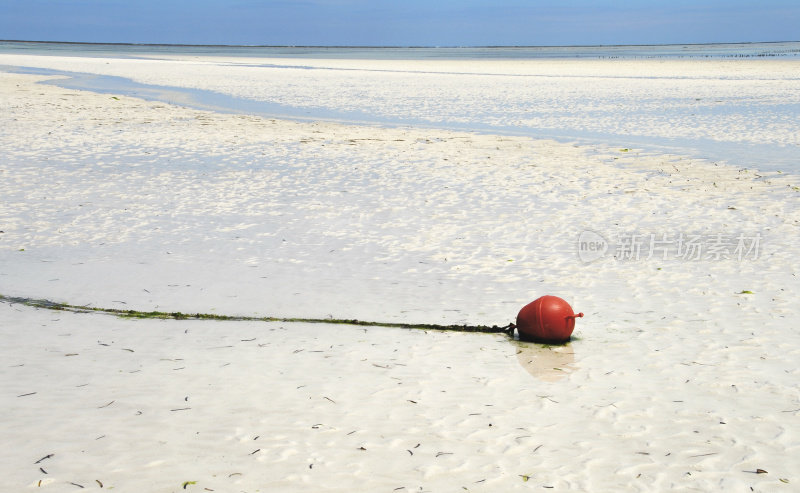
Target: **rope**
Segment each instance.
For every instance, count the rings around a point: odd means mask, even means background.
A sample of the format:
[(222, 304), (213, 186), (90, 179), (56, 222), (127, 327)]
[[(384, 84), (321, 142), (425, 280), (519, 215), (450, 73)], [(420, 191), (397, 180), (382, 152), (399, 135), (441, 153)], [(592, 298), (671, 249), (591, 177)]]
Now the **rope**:
[(144, 319), (201, 320), (273, 322), (328, 324), (338, 324), (425, 330), (470, 332), (477, 333), (501, 333), (513, 337), (515, 326), (512, 322), (506, 326), (466, 325), (415, 324), (407, 323), (367, 321), (353, 319), (283, 317), (264, 316), (260, 317), (195, 313), (191, 314), (176, 312), (126, 310), (113, 308), (94, 307), (55, 302), (50, 300), (8, 296), (0, 294), (0, 302), (11, 304), (18, 304), (36, 308), (77, 313), (99, 313), (123, 318)]

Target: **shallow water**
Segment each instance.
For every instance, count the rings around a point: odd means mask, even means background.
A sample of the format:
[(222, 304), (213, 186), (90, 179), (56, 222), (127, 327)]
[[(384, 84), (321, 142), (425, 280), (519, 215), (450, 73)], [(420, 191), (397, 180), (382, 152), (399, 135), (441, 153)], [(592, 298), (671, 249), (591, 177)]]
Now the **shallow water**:
[[(323, 102), (316, 106), (304, 106), (236, 96), (215, 91), (184, 87), (144, 84), (128, 78), (30, 67), (0, 67), (4, 69), (43, 75), (61, 75), (66, 77), (45, 82), (61, 87), (110, 94), (120, 94), (218, 112), (307, 121), (334, 121), (343, 123), (459, 130), (553, 139), (558, 141), (636, 149), (655, 153), (685, 155), (752, 169), (800, 173), (800, 149), (797, 145), (750, 141), (738, 142), (716, 140), (699, 135), (674, 137), (654, 134), (635, 135), (609, 127), (597, 129), (588, 124), (602, 120), (639, 119), (661, 122), (683, 122), (684, 127), (694, 119), (713, 121), (728, 117), (748, 121), (749, 127), (765, 126), (777, 121), (791, 121), (794, 115), (800, 114), (800, 104), (789, 101), (760, 108), (745, 98), (739, 101), (728, 101), (721, 107), (686, 107), (669, 102), (663, 107), (651, 104), (632, 113), (625, 109), (612, 109), (607, 114), (587, 115), (574, 108), (565, 111), (570, 122), (549, 121), (554, 126), (538, 126), (535, 120), (528, 124), (515, 119), (514, 114), (524, 114), (526, 101), (521, 100), (511, 103), (518, 108), (505, 107), (510, 113), (503, 113), (500, 106), (477, 113), (467, 104), (448, 106), (446, 112), (430, 113), (401, 112), (385, 113), (383, 108), (359, 102), (360, 109), (334, 107)], [(576, 118), (585, 123), (575, 125)], [(325, 71), (311, 66), (310, 70)]]
[[(684, 155), (751, 169), (800, 173), (800, 144), (796, 119), (800, 111), (800, 88), (791, 72), (725, 71), (716, 73), (644, 72), (566, 72), (472, 73), (448, 72), (441, 67), (393, 65), (387, 70), (365, 65), (352, 68), (320, 64), (319, 59), (443, 61), (554, 60), (640, 59), (657, 60), (800, 59), (800, 42), (639, 46), (409, 48), (193, 46), (0, 42), (0, 53), (13, 54), (141, 59), (141, 63), (172, 56), (233, 57), (230, 80), (213, 79), (200, 68), (182, 76), (144, 77), (146, 72), (109, 72), (118, 76), (82, 72), (62, 63), (49, 68), (0, 66), (4, 70), (66, 77), (46, 82), (65, 88), (126, 95), (218, 112), (309, 121), (332, 121), (355, 124), (461, 130), (552, 139), (565, 142), (636, 149), (652, 153)], [(260, 58), (287, 59), (286, 64), (256, 60)], [(309, 59), (309, 65), (298, 65), (290, 59)]]

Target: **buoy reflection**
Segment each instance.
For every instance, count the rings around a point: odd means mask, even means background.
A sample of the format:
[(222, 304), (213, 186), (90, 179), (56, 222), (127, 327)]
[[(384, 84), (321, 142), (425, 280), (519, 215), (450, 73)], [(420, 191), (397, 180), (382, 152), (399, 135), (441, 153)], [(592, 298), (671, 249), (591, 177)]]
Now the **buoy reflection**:
[(517, 358), (522, 367), (537, 379), (548, 382), (554, 382), (567, 377), (575, 368), (575, 354), (571, 344), (559, 345), (546, 345), (519, 341), (515, 341)]

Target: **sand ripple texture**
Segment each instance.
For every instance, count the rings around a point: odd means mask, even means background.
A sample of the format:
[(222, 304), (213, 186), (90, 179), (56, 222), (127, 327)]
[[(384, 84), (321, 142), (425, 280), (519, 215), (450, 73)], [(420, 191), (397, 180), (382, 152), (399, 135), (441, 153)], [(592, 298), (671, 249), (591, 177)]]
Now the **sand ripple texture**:
[[(4, 74), (3, 100), (2, 234), (3, 284), (7, 294), (45, 296), (73, 302), (132, 308), (270, 315), (376, 319), (440, 323), (508, 323), (532, 294), (546, 292), (601, 307), (623, 305), (653, 321), (661, 320), (663, 306), (696, 305), (700, 293), (734, 320), (747, 303), (733, 294), (747, 289), (772, 300), (769, 311), (790, 310), (788, 291), (795, 283), (798, 194), (792, 177), (768, 176), (677, 156), (649, 155), (626, 149), (591, 148), (525, 138), (413, 129), (291, 122), (197, 111), (124, 97), (101, 95), (31, 84), (38, 77)], [(615, 258), (614, 239), (629, 233), (675, 235), (682, 233), (761, 235), (758, 257), (747, 261), (688, 261), (654, 258), (625, 261)], [(609, 242), (609, 254), (593, 263), (580, 261), (577, 242), (584, 231), (598, 232)], [(626, 326), (639, 326), (642, 316), (627, 316)]]
[(798, 428), (797, 371), (797, 338), (776, 345), (764, 344), (770, 337), (757, 333), (736, 339), (698, 343), (675, 329), (632, 335), (624, 341), (573, 347), (550, 361), (550, 373), (526, 372), (518, 361), (546, 357), (547, 348), (513, 345), (501, 336), (300, 324), (125, 320), (96, 315), (47, 312), (0, 303), (0, 356), (4, 362), (0, 383), (6, 424), (0, 434), (8, 445), (0, 451), (0, 483), (8, 490), (74, 491), (78, 486), (133, 491), (475, 491), (484, 492), (552, 489), (556, 491), (791, 491), (797, 481)]
[[(644, 153), (635, 149), (581, 146), (526, 138), (435, 130), (289, 122), (192, 110), (128, 97), (94, 94), (34, 84), (43, 77), (4, 73), (0, 75), (0, 292), (115, 308), (234, 314), (349, 318), (436, 323), (508, 323), (523, 304), (543, 294), (561, 295), (583, 313), (574, 342), (560, 351), (516, 344), (502, 337), (318, 325), (120, 320), (104, 316), (43, 311), (0, 303), (1, 392), (5, 415), (1, 484), (71, 488), (101, 484), (138, 490), (293, 491), (503, 491), (551, 488), (563, 491), (784, 491), (800, 482), (793, 459), (800, 451), (798, 264), (798, 184), (794, 176), (758, 173), (681, 156)], [(625, 251), (625, 237), (700, 234), (707, 247), (716, 235), (759, 237), (758, 254), (690, 259)], [(591, 259), (579, 255), (579, 238), (587, 232), (606, 241), (608, 253)]]

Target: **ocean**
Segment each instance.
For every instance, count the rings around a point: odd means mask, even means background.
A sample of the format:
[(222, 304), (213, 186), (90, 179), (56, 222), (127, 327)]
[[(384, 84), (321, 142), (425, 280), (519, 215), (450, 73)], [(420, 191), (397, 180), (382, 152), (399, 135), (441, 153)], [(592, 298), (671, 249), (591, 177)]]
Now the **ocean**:
[(497, 59), (522, 60), (527, 59), (580, 58), (685, 58), (800, 57), (800, 42), (734, 43), (706, 44), (576, 46), (421, 47), (352, 47), (185, 45), (73, 43), (9, 41), (0, 41), (0, 53), (16, 53), (93, 56), (119, 55), (133, 57), (163, 54), (180, 55), (283, 58), (378, 59), (446, 60)]

